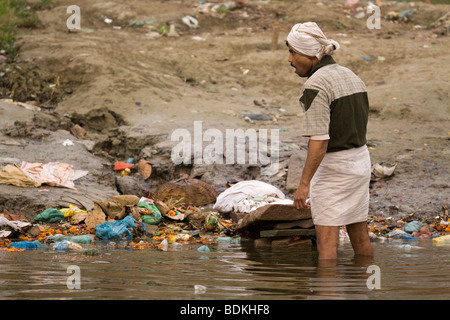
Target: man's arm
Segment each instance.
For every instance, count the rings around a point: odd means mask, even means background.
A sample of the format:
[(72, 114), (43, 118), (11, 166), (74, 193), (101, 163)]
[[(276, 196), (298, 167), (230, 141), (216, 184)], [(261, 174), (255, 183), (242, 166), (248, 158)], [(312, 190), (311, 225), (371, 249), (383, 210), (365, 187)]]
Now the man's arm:
[(322, 161), (327, 149), (328, 144), (328, 140), (311, 140), (310, 138), (308, 145), (308, 150), (307, 157), (298, 188), (294, 196), (294, 205), (298, 210), (305, 209), (310, 207), (307, 203), (306, 205), (306, 200), (309, 194), (310, 186), (310, 182), (314, 175), (317, 169)]

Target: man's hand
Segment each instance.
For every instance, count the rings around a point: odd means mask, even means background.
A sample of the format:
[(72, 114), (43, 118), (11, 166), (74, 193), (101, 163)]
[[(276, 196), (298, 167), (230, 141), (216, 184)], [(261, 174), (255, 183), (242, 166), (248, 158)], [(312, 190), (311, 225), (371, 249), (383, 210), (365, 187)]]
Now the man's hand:
[(294, 195), (294, 205), (297, 210), (308, 209), (310, 208), (310, 205), (306, 203), (309, 193), (309, 189), (310, 189), (309, 185), (306, 185), (300, 184), (295, 194)]

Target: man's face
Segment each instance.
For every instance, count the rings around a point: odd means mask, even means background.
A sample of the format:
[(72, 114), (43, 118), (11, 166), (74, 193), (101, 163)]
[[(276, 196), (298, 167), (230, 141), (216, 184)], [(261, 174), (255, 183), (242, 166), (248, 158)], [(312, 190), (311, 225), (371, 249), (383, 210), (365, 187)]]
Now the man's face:
[(288, 46), (289, 50), (289, 57), (288, 62), (289, 62), (291, 66), (295, 68), (295, 73), (296, 73), (301, 77), (307, 77), (318, 60), (316, 57), (309, 57), (298, 53), (293, 50), (292, 47)]

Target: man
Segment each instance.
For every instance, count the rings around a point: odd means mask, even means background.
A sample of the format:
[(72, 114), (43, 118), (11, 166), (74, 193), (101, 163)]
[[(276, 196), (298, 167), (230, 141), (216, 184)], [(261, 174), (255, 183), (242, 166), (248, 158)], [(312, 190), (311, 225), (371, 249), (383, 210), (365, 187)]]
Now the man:
[[(288, 61), (299, 76), (307, 78), (300, 95), (300, 103), (304, 111), (303, 128), (302, 136), (309, 137), (307, 157), (298, 188), (294, 196), (294, 206), (298, 209), (310, 208), (315, 226), (319, 259), (337, 259), (340, 226), (346, 226), (355, 254), (365, 256), (373, 256), (373, 250), (368, 236), (367, 223), (369, 200), (369, 186), (371, 170), (370, 156), (366, 144), (366, 130), (368, 119), (368, 101), (366, 87), (362, 80), (349, 69), (337, 64), (331, 56), (339, 50), (339, 44), (335, 41), (327, 38), (315, 22), (307, 22), (302, 24), (297, 24), (291, 29), (286, 42), (290, 53)], [(306, 202), (309, 194), (310, 204)]]

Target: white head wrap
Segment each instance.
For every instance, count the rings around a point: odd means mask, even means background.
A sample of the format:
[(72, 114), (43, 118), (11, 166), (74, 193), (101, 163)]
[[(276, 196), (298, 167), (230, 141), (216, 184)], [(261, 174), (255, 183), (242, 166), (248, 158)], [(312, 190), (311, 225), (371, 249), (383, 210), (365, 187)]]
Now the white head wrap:
[(320, 60), (325, 55), (331, 55), (337, 52), (340, 47), (339, 43), (331, 39), (327, 39), (327, 38), (315, 22), (307, 22), (305, 23), (299, 23), (293, 26), (287, 38), (288, 44), (297, 52), (310, 57), (316, 57)]

